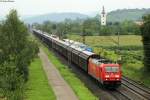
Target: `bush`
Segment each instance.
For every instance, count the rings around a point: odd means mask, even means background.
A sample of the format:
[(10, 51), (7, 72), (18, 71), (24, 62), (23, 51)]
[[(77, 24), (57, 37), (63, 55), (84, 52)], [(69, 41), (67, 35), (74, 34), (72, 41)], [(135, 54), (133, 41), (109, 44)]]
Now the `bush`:
[(143, 20), (144, 24), (141, 26), (141, 30), (143, 42), (144, 52), (144, 61), (145, 69), (148, 71), (150, 71), (150, 52), (149, 54), (150, 50), (150, 14), (145, 16), (144, 15)]
[(23, 88), (24, 82), (26, 82), (28, 78), (28, 67), (33, 58), (35, 57), (38, 52), (38, 46), (35, 42), (31, 41), (28, 40), (28, 35), (27, 28), (24, 24), (24, 23), (20, 21), (17, 15), (17, 11), (15, 10), (11, 10), (5, 21), (2, 22), (0, 30), (0, 87), (3, 92), (3, 95), (9, 100), (21, 100), (23, 97)]

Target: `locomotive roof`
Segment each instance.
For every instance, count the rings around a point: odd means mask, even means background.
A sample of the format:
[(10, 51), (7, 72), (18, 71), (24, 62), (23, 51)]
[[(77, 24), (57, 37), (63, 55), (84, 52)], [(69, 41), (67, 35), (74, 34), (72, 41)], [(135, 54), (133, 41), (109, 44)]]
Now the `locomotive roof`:
[(96, 57), (96, 59), (94, 58), (93, 57), (92, 62), (96, 64), (106, 63), (110, 63), (110, 61), (106, 59), (102, 58), (97, 59)]

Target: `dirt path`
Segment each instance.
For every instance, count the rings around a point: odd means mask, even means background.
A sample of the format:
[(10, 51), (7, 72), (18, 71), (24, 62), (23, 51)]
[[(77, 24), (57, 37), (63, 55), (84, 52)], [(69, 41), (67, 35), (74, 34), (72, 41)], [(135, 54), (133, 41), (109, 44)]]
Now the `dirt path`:
[(59, 73), (58, 71), (54, 66), (49, 60), (47, 55), (46, 55), (42, 49), (40, 49), (40, 51), (39, 56), (42, 61), (43, 67), (44, 71), (45, 70), (48, 80), (49, 83), (52, 87), (56, 96), (57, 100), (78, 100), (77, 96), (75, 94), (68, 84), (66, 82)]

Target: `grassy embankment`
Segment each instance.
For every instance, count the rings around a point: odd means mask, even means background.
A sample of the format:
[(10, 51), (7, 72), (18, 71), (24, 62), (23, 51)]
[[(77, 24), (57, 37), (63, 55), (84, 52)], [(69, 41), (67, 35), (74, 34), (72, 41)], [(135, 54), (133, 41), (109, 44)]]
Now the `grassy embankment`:
[[(130, 78), (140, 82), (150, 87), (150, 77), (148, 77), (147, 73), (144, 73), (143, 70), (144, 67), (143, 62), (143, 50), (142, 46), (141, 37), (140, 36), (130, 35), (122, 35), (124, 36), (120, 36), (120, 50), (121, 48), (119, 55), (118, 54), (116, 51), (118, 47), (117, 46), (117, 41), (118, 37), (116, 36), (86, 36), (86, 44), (91, 45), (89, 46), (93, 47), (94, 51), (95, 52), (99, 54), (99, 53), (103, 56), (112, 60), (116, 61), (119, 57), (120, 55), (122, 58), (122, 66), (123, 74), (126, 76), (130, 77)], [(76, 35), (68, 35), (68, 39), (69, 38), (76, 41), (82, 41), (82, 38), (80, 36)]]
[[(100, 46), (98, 45), (105, 46), (114, 46), (117, 44), (113, 44), (115, 43), (110, 39), (112, 39), (117, 42), (118, 37), (116, 36), (86, 36), (86, 38), (85, 42), (90, 45), (93, 46)], [(140, 36), (132, 35), (124, 35), (120, 36), (120, 44), (121, 46), (125, 46), (134, 45), (132, 46), (136, 45), (137, 46), (142, 45), (141, 41), (141, 37)], [(82, 41), (82, 38), (78, 35), (68, 35), (68, 38), (78, 41)]]
[(98, 98), (93, 95), (84, 84), (85, 83), (82, 83), (80, 79), (78, 79), (76, 75), (69, 69), (68, 68), (66, 65), (62, 64), (59, 60), (52, 52), (48, 50), (48, 48), (42, 45), (41, 46), (42, 48), (48, 56), (50, 61), (54, 64), (59, 71), (60, 73), (67, 82), (71, 87), (80, 100), (98, 100)]
[(48, 84), (48, 81), (44, 71), (42, 67), (42, 63), (40, 59), (41, 58), (36, 58), (31, 64), (29, 68), (29, 80), (26, 85), (25, 94), (25, 100), (56, 100), (55, 94), (54, 93), (52, 89)]

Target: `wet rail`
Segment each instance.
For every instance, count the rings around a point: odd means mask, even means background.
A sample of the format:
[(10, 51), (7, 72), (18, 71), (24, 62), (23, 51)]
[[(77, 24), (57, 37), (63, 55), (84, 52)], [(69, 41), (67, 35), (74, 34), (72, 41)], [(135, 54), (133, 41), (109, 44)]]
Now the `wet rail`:
[(134, 94), (138, 97), (142, 99), (140, 100), (150, 100), (150, 89), (147, 87), (145, 87), (132, 80), (128, 78), (123, 76), (122, 79), (122, 87), (123, 87), (127, 88), (130, 92)]

